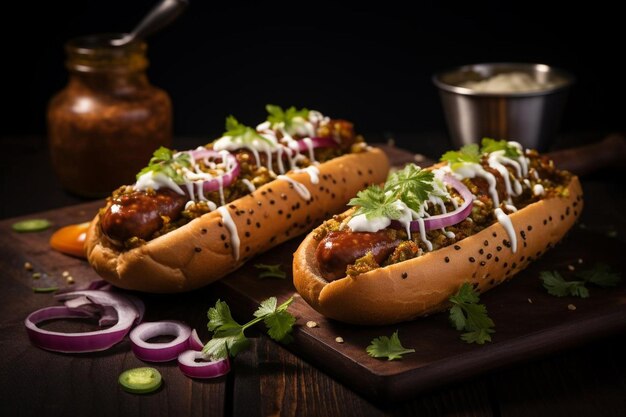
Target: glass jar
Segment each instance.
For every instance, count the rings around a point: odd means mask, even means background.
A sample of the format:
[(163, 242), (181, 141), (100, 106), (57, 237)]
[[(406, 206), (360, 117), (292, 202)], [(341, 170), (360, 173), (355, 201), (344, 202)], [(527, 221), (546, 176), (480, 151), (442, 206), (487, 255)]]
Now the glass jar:
[(47, 114), (49, 147), (53, 168), (63, 187), (70, 192), (86, 197), (103, 197), (119, 186), (134, 183), (136, 173), (147, 164), (154, 150), (161, 146), (172, 147), (172, 112), (170, 98), (166, 92), (151, 85), (145, 72), (148, 65), (145, 42), (137, 42), (122, 46), (112, 46), (110, 41), (121, 35), (109, 34), (84, 37), (71, 40), (65, 44), (67, 56), (66, 66), (69, 72), (69, 83), (50, 100)]

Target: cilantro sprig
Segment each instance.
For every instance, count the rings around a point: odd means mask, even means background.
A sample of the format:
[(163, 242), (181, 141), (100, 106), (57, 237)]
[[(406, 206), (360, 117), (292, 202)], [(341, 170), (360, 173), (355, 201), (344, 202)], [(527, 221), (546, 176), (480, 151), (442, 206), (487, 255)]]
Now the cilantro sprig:
[(540, 277), (544, 287), (549, 294), (559, 297), (570, 296), (574, 296), (582, 298), (588, 298), (590, 294), (586, 284), (592, 284), (604, 288), (617, 286), (621, 282), (621, 277), (618, 273), (611, 271), (610, 267), (604, 263), (596, 263), (592, 269), (580, 271), (574, 275), (580, 280), (566, 280), (556, 271), (540, 271)]
[(426, 171), (413, 164), (409, 164), (405, 168), (390, 175), (384, 187), (373, 185), (357, 193), (357, 197), (351, 199), (348, 205), (353, 206), (359, 206), (354, 215), (365, 214), (367, 219), (372, 219), (378, 217), (386, 217), (396, 221), (402, 216), (402, 212), (396, 201), (401, 201), (414, 211), (419, 211), (420, 207), (433, 191), (434, 173)]
[(401, 342), (398, 335), (398, 329), (390, 336), (392, 337), (383, 336), (373, 339), (370, 344), (366, 349), (367, 353), (371, 356), (377, 358), (387, 358), (389, 361), (398, 359), (402, 359), (402, 355), (415, 352), (415, 349), (408, 349), (402, 346)]
[(291, 340), (291, 332), (297, 319), (286, 310), (293, 301), (293, 296), (278, 306), (276, 297), (270, 297), (262, 302), (254, 314), (254, 318), (242, 326), (233, 319), (229, 308), (226, 302), (218, 300), (214, 307), (210, 308), (208, 312), (209, 321), (208, 326), (209, 331), (213, 332), (213, 338), (203, 347), (203, 353), (214, 359), (225, 358), (229, 356), (234, 357), (249, 346), (250, 342), (244, 334), (245, 330), (258, 323), (263, 321), (268, 330), (268, 334), (273, 340), (288, 344)]
[(286, 276), (286, 272), (281, 269), (282, 265), (280, 264), (276, 264), (272, 265), (268, 264), (255, 264), (254, 267), (262, 271), (259, 274), (259, 278), (274, 278), (285, 279), (287, 275)]
[(460, 288), (455, 295), (451, 296), (449, 300), (453, 305), (450, 309), (449, 317), (452, 325), (459, 331), (466, 331), (461, 335), (461, 339), (468, 343), (472, 343), (483, 344), (488, 341), (491, 342), (491, 334), (495, 333), (493, 320), (488, 315), (485, 304), (479, 304), (479, 295), (469, 283), (464, 283)]
[(298, 110), (293, 106), (290, 107), (285, 110), (277, 105), (267, 104), (266, 109), (268, 113), (267, 121), (271, 122), (272, 128), (273, 128), (282, 123), (287, 130), (288, 130), (292, 127), (294, 119), (298, 117), (306, 120), (309, 115), (309, 110), (305, 108)]
[(457, 151), (449, 151), (443, 154), (440, 161), (449, 163), (454, 170), (464, 163), (480, 163), (480, 159), (482, 154), (504, 150), (504, 157), (515, 158), (521, 156), (519, 149), (505, 140), (497, 140), (486, 137), (482, 139), (480, 148), (477, 144), (471, 144), (465, 145)]
[(264, 142), (273, 147), (275, 143), (261, 135), (253, 128), (240, 123), (234, 116), (230, 115), (226, 118), (225, 128), (226, 130), (223, 134), (223, 136), (230, 136), (232, 141), (240, 143), (242, 146), (251, 145), (254, 140), (259, 140)]
[(185, 152), (179, 153), (162, 146), (155, 150), (148, 166), (142, 169), (136, 176), (137, 179), (148, 172), (161, 173), (173, 179), (177, 183), (182, 183), (184, 180), (178, 169), (184, 167), (189, 168), (191, 165), (191, 158), (189, 154)]

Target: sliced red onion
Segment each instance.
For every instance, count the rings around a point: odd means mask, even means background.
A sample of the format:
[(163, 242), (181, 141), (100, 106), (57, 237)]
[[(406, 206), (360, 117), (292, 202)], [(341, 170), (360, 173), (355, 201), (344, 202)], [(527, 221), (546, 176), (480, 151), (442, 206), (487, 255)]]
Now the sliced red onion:
[[(177, 358), (179, 354), (189, 349), (189, 340), (191, 333), (191, 328), (182, 322), (174, 321), (161, 321), (159, 322), (146, 322), (139, 325), (130, 332), (130, 339), (132, 343), (132, 350), (139, 359), (150, 362), (164, 362), (173, 360)], [(171, 341), (166, 343), (153, 343), (147, 342), (150, 338), (169, 335), (176, 337)]]
[[(314, 138), (309, 138), (311, 142), (311, 147), (314, 149), (318, 148), (331, 147), (338, 147), (338, 143), (333, 139), (329, 137), (312, 137)], [(297, 140), (298, 148), (298, 152), (306, 152), (309, 150), (309, 146), (307, 144), (305, 139)]]
[(204, 148), (199, 148), (189, 152), (194, 160), (213, 159), (220, 159), (228, 171), (221, 176), (208, 180), (203, 183), (203, 192), (210, 192), (218, 190), (222, 187), (227, 187), (239, 176), (240, 170), (240, 166), (238, 161), (234, 155), (226, 151), (220, 152)]
[[(426, 231), (448, 227), (459, 223), (469, 216), (472, 209), (473, 195), (465, 185), (451, 175), (446, 175), (442, 178), (445, 183), (456, 189), (463, 199), (464, 200), (463, 204), (456, 209), (454, 211), (433, 216), (423, 219), (424, 227)], [(410, 224), (410, 231), (420, 232), (420, 227), (418, 221), (412, 221)], [(392, 220), (391, 227), (398, 229), (403, 229), (406, 227), (396, 220)]]
[(193, 350), (200, 351), (203, 349), (204, 345), (200, 339), (195, 329), (193, 329), (190, 336), (189, 341), (189, 349)]
[(93, 303), (100, 305), (113, 307), (117, 313), (118, 320), (112, 327), (97, 331), (74, 333), (65, 333), (40, 329), (37, 324), (46, 320), (61, 318), (84, 318), (90, 316), (87, 312), (65, 306), (44, 308), (31, 313), (25, 320), (25, 324), (29, 338), (33, 344), (47, 350), (69, 353), (89, 352), (106, 350), (121, 341), (128, 332), (139, 314), (135, 305), (122, 295), (106, 291), (86, 290), (54, 296), (61, 300), (68, 300), (84, 296)]
[(214, 361), (207, 361), (205, 356), (201, 351), (189, 350), (182, 353), (178, 356), (178, 365), (182, 372), (189, 377), (194, 378), (214, 378), (224, 375), (230, 371), (230, 363), (228, 358), (226, 358)]

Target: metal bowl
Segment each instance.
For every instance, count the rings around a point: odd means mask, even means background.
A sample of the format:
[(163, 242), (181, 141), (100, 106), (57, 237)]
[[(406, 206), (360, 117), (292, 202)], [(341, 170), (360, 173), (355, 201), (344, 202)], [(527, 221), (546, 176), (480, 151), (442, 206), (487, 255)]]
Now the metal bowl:
[[(477, 143), (484, 137), (519, 141), (524, 147), (537, 149), (544, 152), (552, 142), (557, 132), (569, 89), (575, 78), (565, 71), (542, 64), (516, 63), (488, 63), (464, 66), (438, 73), (433, 76), (433, 82), (438, 87), (452, 141), (458, 147), (468, 144)], [(513, 72), (527, 73), (533, 80), (547, 87), (521, 92), (485, 92), (462, 86), (469, 81), (481, 81), (497, 75)]]

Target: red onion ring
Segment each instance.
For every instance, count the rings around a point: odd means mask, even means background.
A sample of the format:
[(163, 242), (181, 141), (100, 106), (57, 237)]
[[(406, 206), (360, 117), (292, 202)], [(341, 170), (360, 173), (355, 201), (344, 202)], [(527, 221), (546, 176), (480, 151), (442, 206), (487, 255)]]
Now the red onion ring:
[[(130, 333), (131, 346), (134, 353), (140, 360), (151, 362), (166, 362), (176, 359), (183, 352), (189, 349), (189, 341), (191, 333), (190, 327), (183, 323), (178, 321), (161, 321), (157, 322), (149, 322), (143, 323), (134, 328)], [(152, 343), (146, 341), (149, 339), (158, 336), (163, 336), (165, 335), (172, 335), (176, 337), (171, 341), (164, 343)]]
[[(190, 378), (214, 378), (224, 375), (230, 371), (230, 363), (228, 358), (226, 358), (214, 361), (205, 361), (206, 357), (201, 351), (188, 350), (178, 355), (178, 364), (181, 371)], [(200, 362), (196, 362), (196, 360), (204, 360)]]
[(136, 306), (124, 296), (106, 291), (87, 290), (59, 295), (55, 298), (63, 300), (68, 300), (83, 296), (87, 297), (94, 304), (113, 307), (117, 313), (118, 318), (116, 324), (109, 328), (96, 331), (76, 333), (65, 333), (41, 329), (36, 325), (45, 320), (61, 318), (83, 318), (91, 316), (87, 312), (65, 306), (49, 307), (40, 309), (30, 314), (24, 321), (28, 335), (32, 343), (41, 348), (52, 351), (68, 353), (76, 353), (100, 351), (105, 350), (120, 342), (129, 331), (139, 314)]
[(233, 154), (226, 152), (218, 152), (210, 149), (202, 148), (190, 151), (190, 155), (195, 161), (207, 158), (212, 159), (217, 159), (221, 160), (228, 170), (226, 173), (219, 177), (218, 177), (203, 182), (203, 187), (204, 192), (210, 192), (218, 190), (221, 187), (227, 187), (239, 176), (240, 170), (239, 162)]
[[(339, 147), (338, 143), (333, 139), (329, 137), (312, 137), (314, 138), (309, 138), (313, 149), (319, 148), (330, 147)], [(298, 152), (305, 152), (309, 150), (309, 147), (304, 139), (302, 139), (297, 141), (298, 147)]]
[(203, 349), (204, 345), (200, 339), (195, 329), (193, 329), (189, 338), (189, 348), (192, 350), (200, 351)]
[[(442, 178), (444, 182), (454, 188), (460, 194), (464, 201), (462, 205), (455, 210), (451, 212), (429, 217), (423, 219), (424, 227), (426, 231), (448, 227), (459, 223), (469, 216), (471, 212), (474, 196), (464, 184), (451, 175), (446, 175)], [(419, 221), (410, 221), (410, 230), (416, 232), (420, 232)], [(404, 226), (399, 222), (393, 219), (390, 226), (397, 229), (404, 229)]]

